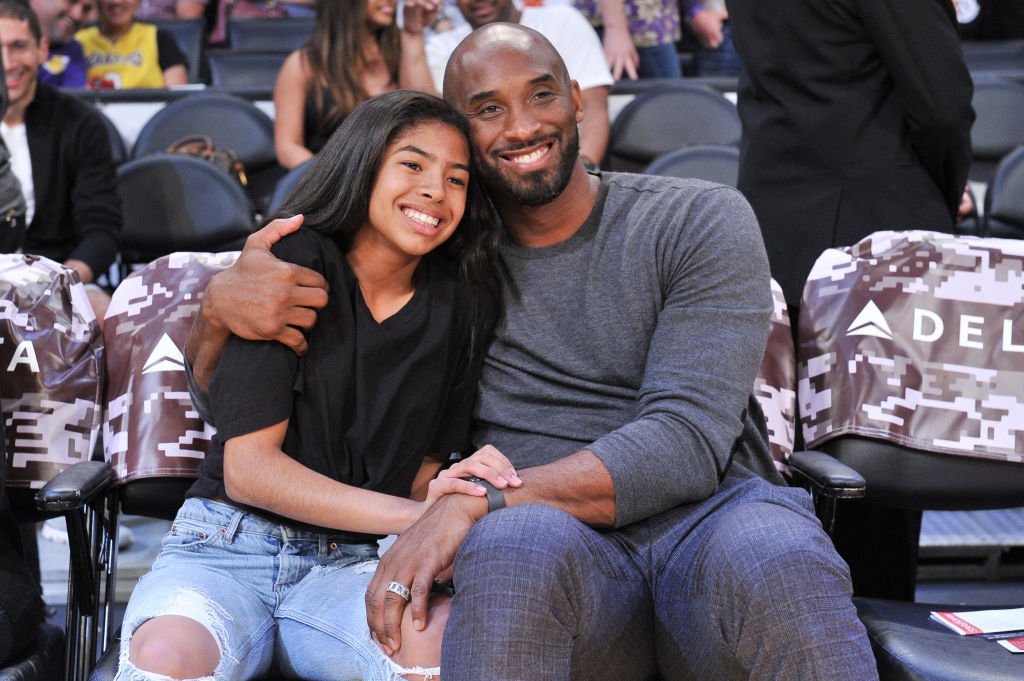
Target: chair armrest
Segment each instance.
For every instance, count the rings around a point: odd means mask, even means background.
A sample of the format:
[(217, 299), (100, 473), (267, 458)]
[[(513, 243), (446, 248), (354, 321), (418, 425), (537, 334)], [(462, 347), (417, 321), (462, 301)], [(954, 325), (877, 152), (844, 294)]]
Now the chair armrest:
[(84, 461), (70, 466), (54, 477), (36, 494), (37, 508), (41, 511), (51, 513), (64, 513), (79, 509), (107, 490), (113, 483), (116, 477), (113, 469), (107, 463), (98, 461)]
[(813, 450), (793, 452), (789, 459), (789, 465), (797, 481), (808, 488), (812, 493), (836, 499), (852, 499), (864, 497), (866, 490), (866, 481), (857, 471), (824, 452)]

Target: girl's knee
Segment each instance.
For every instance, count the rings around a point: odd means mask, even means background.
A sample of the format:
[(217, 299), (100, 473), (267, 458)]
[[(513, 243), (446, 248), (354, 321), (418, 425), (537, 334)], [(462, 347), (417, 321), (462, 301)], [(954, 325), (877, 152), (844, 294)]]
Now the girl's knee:
[[(220, 648), (215, 638), (203, 624), (187, 617), (175, 615), (164, 615), (148, 620), (138, 627), (131, 636), (127, 648), (127, 659), (122, 651), (122, 663), (128, 662), (138, 671), (175, 679), (199, 679), (212, 677), (220, 662)], [(147, 678), (144, 674), (137, 678)]]

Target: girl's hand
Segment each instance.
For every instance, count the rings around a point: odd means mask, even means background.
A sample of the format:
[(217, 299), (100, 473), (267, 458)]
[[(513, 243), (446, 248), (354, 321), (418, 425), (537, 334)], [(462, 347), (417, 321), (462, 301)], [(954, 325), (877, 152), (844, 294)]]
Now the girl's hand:
[(457, 478), (469, 476), (474, 476), (486, 480), (499, 489), (504, 489), (508, 487), (518, 487), (523, 484), (510, 461), (497, 449), (491, 445), (486, 445), (470, 456), (460, 461), (439, 474), (438, 478)]
[(460, 461), (442, 472), (435, 479), (430, 481), (423, 507), (424, 511), (438, 499), (447, 494), (462, 494), (481, 497), (486, 496), (486, 489), (478, 484), (460, 478), (474, 476), (486, 480), (499, 489), (520, 487), (522, 483), (510, 461), (495, 447), (487, 445), (469, 457)]

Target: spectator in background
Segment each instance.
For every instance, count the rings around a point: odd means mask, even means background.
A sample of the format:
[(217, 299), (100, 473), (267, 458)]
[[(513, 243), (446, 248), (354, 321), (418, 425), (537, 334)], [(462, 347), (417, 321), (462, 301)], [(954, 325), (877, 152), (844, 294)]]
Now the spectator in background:
[(698, 43), (691, 74), (700, 77), (720, 76), (729, 77), (737, 76), (742, 68), (742, 64), (736, 52), (732, 39), (728, 13), (725, 0), (680, 0), (686, 24)]
[[(596, 168), (603, 158), (608, 142), (610, 127), (608, 108), (608, 96), (610, 87), (614, 81), (605, 60), (600, 41), (593, 29), (578, 11), (569, 6), (527, 6), (520, 10), (511, 0), (456, 0), (456, 5), (466, 21), (445, 32), (429, 32), (425, 45), (425, 55), (433, 80), (434, 88), (427, 91), (440, 92), (448, 59), (460, 42), (475, 29), (494, 22), (518, 23), (538, 31), (551, 42), (566, 64), (571, 78), (579, 82), (583, 99), (583, 119), (579, 122), (580, 152), (589, 167)], [(428, 26), (433, 20), (438, 2), (424, 0), (421, 5), (435, 10), (420, 21), (419, 25)]]
[(293, 168), (313, 156), (352, 110), (369, 97), (398, 88), (431, 91), (430, 75), (423, 60), (411, 61), (409, 55), (422, 54), (422, 28), (415, 19), (419, 14), (419, 0), (405, 2), (406, 28), (400, 31), (395, 24), (396, 0), (317, 0), (314, 30), (308, 42), (288, 56), (279, 72), (274, 89), (275, 121), (275, 146), (278, 162), (286, 168)]
[(203, 17), (206, 10), (207, 0), (140, 0), (135, 15), (137, 19), (144, 20), (171, 19), (193, 19)]
[(39, 82), (54, 87), (85, 87), (88, 64), (81, 46), (73, 36), (82, 26), (82, 4), (77, 0), (31, 0), (30, 5), (38, 17), (44, 37), (48, 39), (48, 57), (39, 69)]
[(28, 226), (22, 251), (47, 257), (76, 270), (85, 284), (98, 319), (102, 320), (110, 296), (96, 286), (88, 286), (98, 275), (107, 271), (118, 252), (121, 226), (120, 202), (116, 189), (116, 175), (105, 127), (97, 112), (85, 102), (38, 83), (38, 68), (46, 57), (45, 41), (35, 14), (30, 8), (12, 0), (0, 0), (0, 37), (2, 41), (9, 105), (0, 128), (4, 142), (11, 154), (11, 165), (21, 185), (27, 204), (26, 222)]
[(681, 36), (678, 0), (574, 0), (574, 4), (602, 34), (606, 57), (616, 79), (625, 74), (631, 78), (678, 78), (682, 76), (676, 45)]
[(79, 31), (75, 37), (81, 44), (89, 62), (88, 81), (90, 87), (103, 89), (160, 88), (186, 84), (188, 80), (186, 58), (171, 35), (153, 25), (135, 21), (140, 0), (98, 0), (99, 24)]
[[(781, 284), (794, 320), (805, 281), (817, 257), (828, 247), (850, 245), (878, 229), (924, 229), (951, 232), (964, 190), (971, 155), (972, 83), (960, 49), (953, 4), (948, 0), (834, 0), (825, 7), (817, 0), (729, 0), (730, 20), (737, 49), (744, 63), (738, 90), (738, 105), (743, 127), (738, 185), (752, 206), (762, 230), (774, 278)], [(880, 517), (872, 521), (865, 512), (862, 523), (850, 517), (837, 525), (836, 543), (850, 564), (856, 592), (912, 600), (917, 536), (913, 518)], [(892, 536), (897, 525), (908, 529), (883, 563), (889, 573), (875, 580), (860, 570), (862, 546), (880, 547), (879, 528)], [(863, 526), (865, 535), (847, 542)]]

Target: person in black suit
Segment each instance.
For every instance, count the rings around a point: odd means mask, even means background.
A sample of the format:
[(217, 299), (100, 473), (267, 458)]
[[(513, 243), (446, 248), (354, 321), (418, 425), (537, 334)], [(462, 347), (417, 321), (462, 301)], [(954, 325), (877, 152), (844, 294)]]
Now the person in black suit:
[(953, 2), (944, 0), (728, 0), (733, 37), (745, 69), (739, 80), (738, 105), (743, 127), (738, 187), (752, 204), (765, 240), (773, 276), (781, 285), (790, 308), (798, 308), (803, 285), (816, 258), (828, 247), (851, 244), (879, 229), (924, 229), (952, 232), (969, 165), (972, 83), (960, 49)]
[[(743, 127), (738, 186), (752, 205), (766, 243), (772, 275), (782, 286), (792, 319), (797, 319), (803, 286), (817, 257), (828, 247), (850, 245), (875, 231), (885, 229), (926, 229), (951, 233), (964, 192), (971, 152), (970, 142), (972, 82), (961, 53), (953, 2), (944, 0), (728, 0), (734, 42), (745, 67), (739, 82), (738, 105)], [(851, 569), (855, 594), (913, 600), (921, 513), (861, 505), (841, 507), (834, 542)], [(864, 546), (872, 546), (872, 560), (865, 560)], [(883, 551), (888, 560), (876, 560)]]

